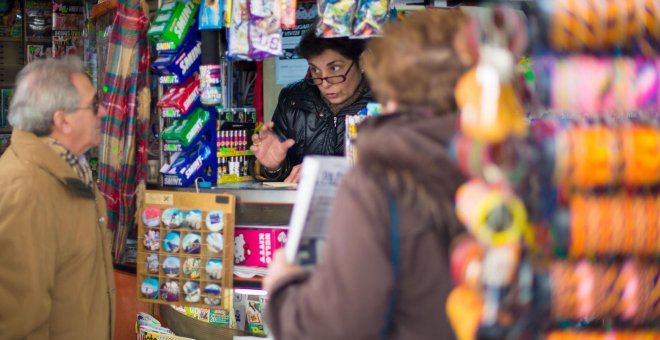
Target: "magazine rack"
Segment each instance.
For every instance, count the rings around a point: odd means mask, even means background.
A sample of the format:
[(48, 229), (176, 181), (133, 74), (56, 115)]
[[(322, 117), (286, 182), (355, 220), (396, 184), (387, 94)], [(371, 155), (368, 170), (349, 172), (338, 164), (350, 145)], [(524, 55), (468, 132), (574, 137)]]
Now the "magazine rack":
[[(223, 194), (147, 190), (139, 205), (137, 274), (138, 278), (137, 300), (150, 303), (181, 305), (230, 310), (233, 299), (233, 272), (235, 201), (234, 195)], [(219, 234), (222, 235), (222, 241), (218, 244)]]

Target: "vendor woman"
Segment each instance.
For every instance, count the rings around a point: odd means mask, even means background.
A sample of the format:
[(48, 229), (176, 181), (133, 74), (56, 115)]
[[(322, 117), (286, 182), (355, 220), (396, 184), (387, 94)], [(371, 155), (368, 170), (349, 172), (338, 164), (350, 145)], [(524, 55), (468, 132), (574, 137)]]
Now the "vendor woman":
[(372, 100), (371, 93), (361, 68), (359, 60), (365, 46), (364, 41), (345, 38), (320, 38), (315, 35), (316, 25), (312, 25), (300, 41), (296, 52), (308, 62), (309, 68), (305, 79), (289, 85), (281, 91), (272, 121), (265, 124), (259, 133), (253, 135), (251, 149), (256, 157), (254, 171), (257, 179), (268, 181), (298, 182), (303, 157), (307, 155), (344, 155), (345, 115), (356, 115), (361, 110)]

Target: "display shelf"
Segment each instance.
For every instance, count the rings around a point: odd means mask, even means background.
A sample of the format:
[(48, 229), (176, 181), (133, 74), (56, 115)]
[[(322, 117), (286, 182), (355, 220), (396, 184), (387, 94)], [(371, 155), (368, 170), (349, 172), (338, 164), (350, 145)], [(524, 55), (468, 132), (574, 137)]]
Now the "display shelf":
[(21, 43), (23, 42), (23, 38), (21, 37), (0, 37), (0, 42), (17, 42)]
[(220, 176), (218, 176), (218, 184), (231, 183), (242, 182), (246, 182), (254, 180), (255, 179), (251, 176), (240, 176), (233, 174), (224, 174)]
[(237, 150), (233, 148), (219, 148), (218, 151), (217, 156), (218, 158), (223, 157), (247, 156), (252, 156), (254, 155), (252, 151), (248, 150), (242, 151)]
[(36, 37), (27, 37), (26, 40), (27, 43), (52, 43), (52, 38)]

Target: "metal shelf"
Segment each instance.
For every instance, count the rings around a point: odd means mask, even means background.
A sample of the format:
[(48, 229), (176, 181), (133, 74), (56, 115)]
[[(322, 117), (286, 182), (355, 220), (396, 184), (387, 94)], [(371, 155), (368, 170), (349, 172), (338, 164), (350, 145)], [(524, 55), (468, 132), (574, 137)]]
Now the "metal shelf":
[(52, 38), (46, 37), (27, 37), (26, 39), (26, 43), (52, 43)]
[(23, 38), (21, 37), (0, 37), (0, 42), (17, 42), (21, 43), (23, 42)]

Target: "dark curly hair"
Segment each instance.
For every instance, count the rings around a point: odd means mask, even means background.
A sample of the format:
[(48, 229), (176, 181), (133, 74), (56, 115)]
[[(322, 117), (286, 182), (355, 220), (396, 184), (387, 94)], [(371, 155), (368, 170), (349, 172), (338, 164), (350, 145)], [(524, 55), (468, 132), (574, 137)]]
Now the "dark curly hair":
[(365, 48), (365, 41), (362, 39), (350, 39), (345, 37), (339, 38), (329, 38), (317, 37), (316, 32), (319, 22), (318, 17), (303, 36), (296, 49), (296, 53), (303, 58), (308, 60), (321, 54), (327, 50), (332, 50), (347, 58), (359, 63), (360, 56)]

